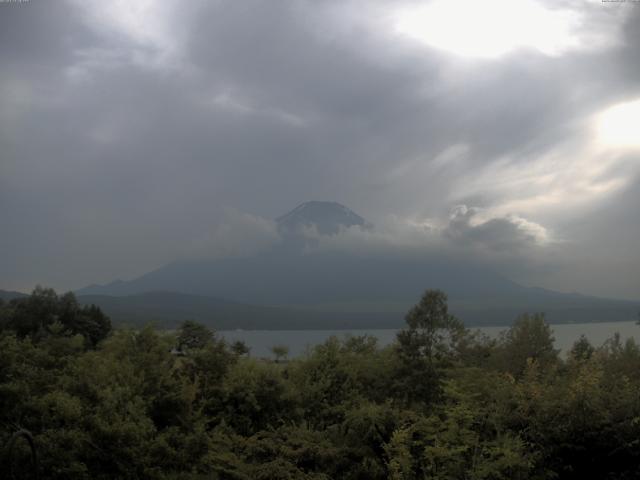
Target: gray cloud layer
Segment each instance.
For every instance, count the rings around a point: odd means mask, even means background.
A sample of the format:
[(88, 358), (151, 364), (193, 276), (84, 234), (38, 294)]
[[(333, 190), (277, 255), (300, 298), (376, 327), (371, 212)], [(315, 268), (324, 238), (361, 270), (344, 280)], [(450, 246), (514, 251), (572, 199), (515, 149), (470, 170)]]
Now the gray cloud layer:
[[(30, 288), (36, 281), (64, 288), (138, 275), (185, 254), (186, 244), (201, 252), (224, 252), (232, 229), (244, 232), (256, 228), (257, 242), (247, 241), (245, 249), (274, 240), (265, 219), (274, 218), (307, 199), (331, 199), (345, 204), (393, 236), (388, 220), (395, 217), (396, 236), (431, 245), (429, 234), (415, 240), (415, 225), (435, 224), (439, 237), (469, 249), (525, 283), (605, 295), (640, 298), (637, 206), (640, 201), (640, 151), (603, 148), (594, 143), (593, 116), (611, 105), (640, 98), (640, 69), (636, 60), (640, 41), (640, 6), (574, 1), (546, 3), (547, 8), (572, 12), (578, 46), (554, 56), (522, 47), (498, 58), (470, 60), (399, 35), (392, 22), (399, 2), (280, 1), (50, 2), (32, 0), (21, 4), (0, 3), (0, 146), (0, 213), (3, 225), (0, 288)], [(230, 222), (228, 207), (252, 214)], [(455, 207), (466, 204), (465, 215)]]

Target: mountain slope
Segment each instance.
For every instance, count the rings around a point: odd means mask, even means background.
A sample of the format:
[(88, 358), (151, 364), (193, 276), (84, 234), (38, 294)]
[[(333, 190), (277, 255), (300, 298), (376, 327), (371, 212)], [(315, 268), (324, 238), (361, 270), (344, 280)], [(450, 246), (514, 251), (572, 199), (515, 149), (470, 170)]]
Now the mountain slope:
[(0, 290), (0, 299), (7, 301), (17, 298), (22, 298), (27, 296), (27, 294), (21, 293), (22, 292), (12, 291)]
[(396, 328), (402, 325), (402, 316), (392, 312), (363, 313), (359, 312), (326, 312), (311, 310), (259, 306), (227, 301), (210, 297), (183, 294), (174, 292), (147, 292), (142, 294), (126, 296), (86, 295), (77, 296), (81, 304), (96, 304), (118, 325), (138, 326), (151, 323), (167, 328), (175, 328), (184, 320), (188, 319), (198, 321), (218, 330), (250, 329), (265, 330), (289, 329), (294, 330), (315, 329), (368, 328)]
[[(77, 297), (81, 304), (95, 304), (101, 307), (116, 325), (140, 326), (151, 322), (165, 328), (175, 328), (184, 320), (189, 319), (201, 322), (217, 330), (251, 329), (256, 330), (297, 330), (403, 328), (404, 316), (410, 305), (393, 305), (373, 311), (365, 311), (372, 305), (363, 305), (354, 311), (348, 311), (317, 307), (295, 308), (268, 307), (231, 302), (215, 298), (169, 292), (148, 292), (143, 294), (126, 296), (85, 295)], [(553, 323), (579, 323), (630, 320), (638, 307), (631, 302), (604, 301), (586, 298), (584, 303), (570, 305), (564, 304), (546, 305), (547, 320)], [(515, 305), (472, 305), (454, 300), (450, 302), (450, 311), (469, 326), (498, 325), (509, 325), (520, 313), (540, 311), (535, 306), (538, 301), (532, 299), (529, 304)]]
[[(464, 263), (454, 258), (432, 257), (400, 251), (377, 254), (334, 252), (322, 252), (309, 248), (309, 239), (304, 230), (311, 228), (319, 235), (334, 235), (343, 228), (356, 226), (367, 228), (367, 221), (347, 208), (334, 202), (306, 202), (276, 220), (284, 242), (273, 250), (249, 257), (174, 262), (128, 282), (117, 281), (103, 286), (93, 286), (77, 291), (79, 295), (135, 296), (146, 292), (161, 291), (206, 297), (224, 298), (230, 303), (302, 309), (308, 324), (343, 321), (354, 322), (354, 314), (385, 322), (401, 325), (404, 312), (417, 301), (424, 289), (437, 288), (448, 293), (453, 312), (470, 325), (510, 323), (521, 312), (547, 312), (550, 321), (560, 322), (634, 320), (638, 309), (638, 303), (603, 299), (522, 286), (486, 268)], [(273, 328), (279, 322), (264, 309), (261, 313), (272, 320), (263, 324), (265, 328)], [(191, 306), (191, 311), (200, 312), (200, 307)]]
[(362, 257), (337, 253), (292, 255), (292, 256), (267, 254), (246, 258), (233, 258), (210, 261), (175, 262), (131, 281), (103, 287), (81, 290), (79, 294), (127, 295), (159, 290), (218, 297), (240, 302), (277, 305), (286, 304), (304, 305), (326, 303), (377, 301), (409, 302), (415, 300), (425, 288), (440, 288), (457, 298), (472, 298), (517, 293), (522, 287), (494, 273), (473, 267), (454, 264), (440, 260), (393, 257)]

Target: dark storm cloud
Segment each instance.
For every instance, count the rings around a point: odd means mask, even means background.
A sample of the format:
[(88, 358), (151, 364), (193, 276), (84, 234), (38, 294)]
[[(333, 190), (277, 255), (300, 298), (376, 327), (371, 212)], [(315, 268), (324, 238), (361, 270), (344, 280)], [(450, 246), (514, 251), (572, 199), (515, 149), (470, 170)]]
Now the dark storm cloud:
[[(600, 232), (601, 218), (590, 215), (602, 201), (615, 202), (638, 181), (637, 158), (610, 162), (614, 181), (624, 172), (624, 188), (593, 199), (590, 193), (602, 185), (601, 175), (580, 164), (577, 176), (554, 158), (589, 140), (585, 119), (613, 103), (640, 96), (637, 63), (638, 13), (615, 20), (599, 6), (588, 6), (589, 29), (616, 35), (615, 22), (623, 26), (616, 47), (584, 48), (555, 57), (524, 49), (493, 60), (465, 60), (394, 34), (391, 15), (396, 2), (164, 2), (146, 11), (143, 2), (33, 2), (1, 5), (0, 138), (4, 154), (0, 168), (0, 211), (5, 225), (0, 247), (15, 254), (1, 260), (2, 281), (7, 287), (26, 288), (38, 281), (65, 288), (139, 274), (185, 254), (185, 244), (203, 251), (225, 251), (201, 242), (226, 244), (233, 226), (246, 238), (253, 227), (259, 243), (273, 241), (265, 222), (307, 199), (329, 199), (344, 203), (372, 221), (382, 224), (390, 213), (401, 219), (438, 219), (444, 225), (455, 204), (482, 208), (474, 224), (442, 226), (461, 244), (507, 248), (525, 257), (538, 248), (532, 231), (539, 227), (558, 243), (576, 241), (572, 221), (578, 215)], [(567, 212), (539, 203), (550, 168), (561, 172), (554, 193), (566, 184), (576, 205)], [(253, 213), (245, 222), (230, 221), (226, 206)], [(515, 186), (520, 171), (534, 175), (526, 190)], [(638, 257), (629, 251), (627, 261), (640, 266)], [(628, 222), (620, 219), (618, 228), (631, 233)], [(623, 295), (640, 295), (637, 288), (627, 287)], [(586, 8), (574, 2), (565, 3), (574, 9)]]

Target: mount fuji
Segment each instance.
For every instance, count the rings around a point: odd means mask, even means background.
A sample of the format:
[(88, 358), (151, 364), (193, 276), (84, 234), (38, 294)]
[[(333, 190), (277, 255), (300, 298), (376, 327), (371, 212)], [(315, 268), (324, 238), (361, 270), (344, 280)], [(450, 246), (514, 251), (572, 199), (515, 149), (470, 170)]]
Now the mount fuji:
[[(160, 316), (167, 325), (188, 318), (199, 319), (221, 329), (213, 304), (224, 304), (225, 328), (313, 328), (402, 327), (404, 314), (426, 288), (439, 288), (449, 295), (451, 311), (469, 325), (509, 324), (520, 314), (526, 312), (546, 312), (548, 320), (559, 323), (576, 322), (633, 320), (638, 310), (638, 303), (570, 294), (523, 286), (489, 269), (442, 257), (396, 254), (384, 255), (362, 254), (334, 251), (329, 252), (305, 248), (319, 238), (334, 236), (348, 228), (373, 229), (365, 219), (338, 202), (309, 201), (274, 220), (282, 242), (270, 249), (250, 256), (204, 260), (183, 260), (174, 262), (129, 281), (115, 281), (105, 285), (93, 285), (76, 291), (80, 299), (100, 305), (117, 320), (141, 317), (134, 311), (144, 295), (145, 312), (152, 318)], [(259, 321), (261, 306), (264, 321)]]

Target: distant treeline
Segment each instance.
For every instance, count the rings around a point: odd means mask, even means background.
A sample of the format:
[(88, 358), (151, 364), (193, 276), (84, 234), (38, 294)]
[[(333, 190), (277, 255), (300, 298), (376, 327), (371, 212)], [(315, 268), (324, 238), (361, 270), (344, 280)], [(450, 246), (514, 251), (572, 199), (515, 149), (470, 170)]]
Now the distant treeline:
[(287, 348), (274, 348), (274, 360), (253, 359), (243, 343), (228, 344), (200, 323), (187, 321), (172, 335), (151, 328), (112, 330), (109, 319), (95, 306), (79, 306), (72, 294), (57, 295), (52, 290), (37, 288), (31, 296), (0, 303), (0, 449), (1, 473), (2, 478), (27, 478), (34, 473), (28, 437), (32, 435), (41, 479), (408, 479), (640, 479), (640, 349), (632, 339), (622, 344), (617, 334), (598, 348), (579, 338), (565, 359), (554, 349), (551, 331), (541, 315), (524, 315), (497, 340), (469, 330), (448, 312), (446, 294), (428, 290), (406, 316), (406, 328), (398, 333), (396, 343), (380, 349), (374, 337), (331, 338), (305, 356), (286, 361)]

